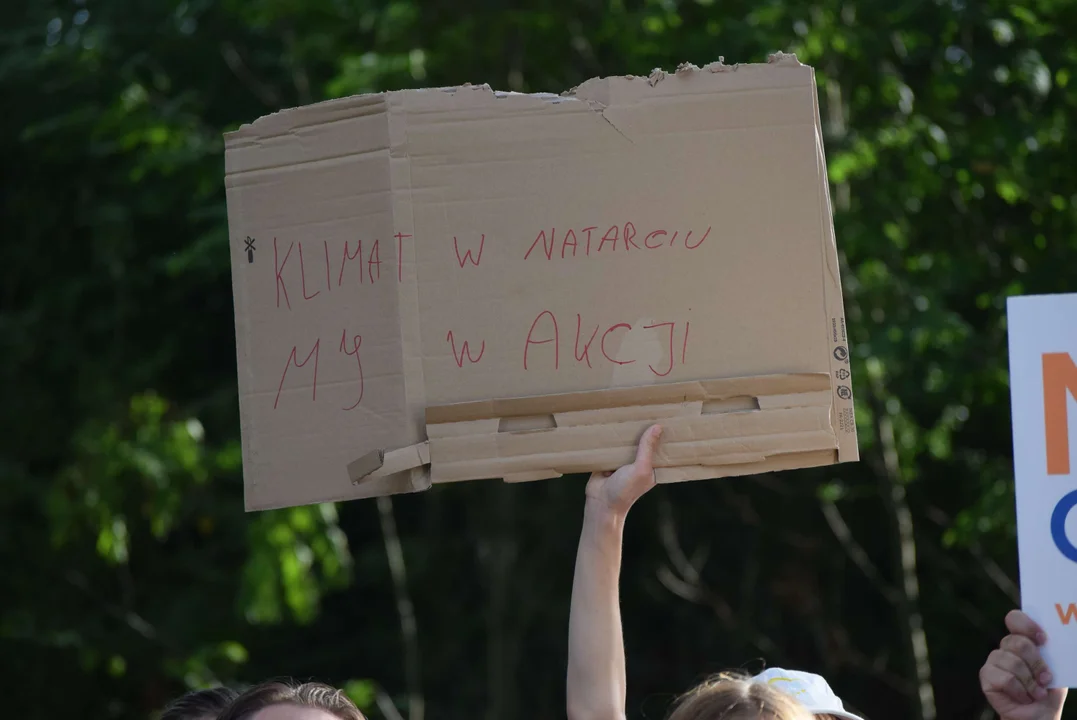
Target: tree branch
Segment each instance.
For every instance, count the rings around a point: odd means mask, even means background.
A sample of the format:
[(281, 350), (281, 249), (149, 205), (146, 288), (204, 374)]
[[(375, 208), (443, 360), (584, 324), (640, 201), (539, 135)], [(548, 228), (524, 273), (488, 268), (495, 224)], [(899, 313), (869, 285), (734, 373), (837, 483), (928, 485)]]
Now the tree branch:
[(917, 716), (922, 720), (934, 720), (936, 712), (927, 642), (920, 605), (920, 594), (917, 571), (916, 542), (912, 516), (901, 474), (899, 458), (892, 421), (884, 405), (885, 390), (879, 378), (869, 377), (869, 403), (871, 407), (875, 433), (878, 443), (882, 472), (878, 473), (881, 497), (887, 507), (893, 531), (892, 547), (896, 563), (901, 570), (900, 601), (897, 606), (899, 618), (904, 626), (911, 673), (917, 684), (916, 702)]
[(284, 31), (283, 41), (287, 50), (293, 83), (301, 104), (306, 105), (313, 103), (310, 79), (305, 67), (298, 59), (296, 36), (293, 29), (289, 28)]
[(375, 698), (375, 702), (382, 715), (388, 720), (404, 720), (402, 716), (391, 699), (385, 691), (379, 688), (376, 693)]
[(422, 690), (420, 655), (416, 621), (413, 606), (407, 586), (406, 570), (402, 548), (396, 528), (391, 497), (384, 496), (377, 499), (377, 504), (387, 557), (395, 593), (404, 649), (405, 671), (408, 696), (408, 720), (423, 720), (425, 706)]
[(281, 103), (279, 93), (270, 85), (257, 78), (247, 65), (236, 47), (230, 42), (222, 42), (220, 49), (221, 54), (226, 64), (233, 73), (255, 97), (270, 108), (279, 108)]
[(742, 635), (761, 652), (772, 657), (780, 654), (780, 650), (774, 641), (737, 616), (731, 605), (702, 581), (700, 574), (706, 555), (702, 555), (703, 560), (690, 562), (679, 541), (672, 505), (667, 498), (661, 497), (660, 505), (659, 536), (672, 565), (660, 567), (657, 574), (659, 581), (673, 594), (691, 602), (709, 607), (724, 625)]
[(896, 606), (901, 602), (899, 593), (882, 575), (863, 548), (856, 540), (836, 505), (832, 502), (825, 500), (821, 500), (821, 508), (824, 516), (833, 533), (850, 559), (875, 586), (878, 591), (892, 604)]
[[(1015, 606), (1020, 604), (1020, 595), (1018, 586), (1000, 566), (991, 557), (984, 553), (982, 546), (977, 540), (971, 539), (966, 547), (972, 556), (976, 559), (984, 573), (996, 586)], [(948, 528), (952, 526), (952, 521), (946, 513), (936, 506), (932, 506), (927, 509), (926, 514), (928, 518), (942, 528)]]

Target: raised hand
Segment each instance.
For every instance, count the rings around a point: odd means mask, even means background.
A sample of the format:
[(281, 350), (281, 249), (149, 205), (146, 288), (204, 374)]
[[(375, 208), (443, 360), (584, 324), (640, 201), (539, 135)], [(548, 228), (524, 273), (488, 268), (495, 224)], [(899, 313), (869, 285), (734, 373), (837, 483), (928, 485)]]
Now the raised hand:
[(1059, 720), (1067, 693), (1065, 688), (1048, 688), (1051, 678), (1051, 673), (1038, 649), (1047, 641), (1046, 633), (1027, 614), (1015, 609), (1008, 614), (1005, 621), (1009, 633), (1001, 642), (999, 648), (991, 653), (980, 672), (981, 687), (987, 700), (1002, 720)]
[(653, 466), (653, 459), (662, 431), (661, 426), (655, 425), (648, 429), (640, 439), (635, 460), (632, 464), (624, 466), (613, 472), (596, 473), (591, 476), (586, 488), (586, 494), (589, 500), (603, 504), (610, 510), (619, 515), (625, 515), (638, 498), (644, 494), (655, 485), (655, 476)]

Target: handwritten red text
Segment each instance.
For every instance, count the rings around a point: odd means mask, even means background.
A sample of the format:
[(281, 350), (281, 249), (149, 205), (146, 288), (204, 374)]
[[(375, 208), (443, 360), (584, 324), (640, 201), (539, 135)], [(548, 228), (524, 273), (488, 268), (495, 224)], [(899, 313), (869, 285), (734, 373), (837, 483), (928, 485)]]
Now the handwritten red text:
[(555, 227), (541, 229), (523, 254), (525, 260), (533, 256), (552, 260), (559, 255), (561, 259), (574, 258), (578, 256), (609, 255), (619, 251), (623, 253), (641, 250), (655, 250), (663, 248), (680, 248), (690, 250), (698, 249), (709, 237), (712, 227), (708, 226), (704, 229), (649, 229), (645, 232), (638, 230), (632, 222), (627, 222), (622, 225), (592, 226), (581, 228), (564, 228), (560, 231)]
[(449, 331), (445, 340), (450, 344), (454, 359), (458, 367), (463, 368), (464, 358), (466, 357), (468, 361), (474, 364), (480, 362), (485, 350), (485, 340), (481, 341), (480, 349), (477, 357), (473, 357), (470, 350), (468, 340), (463, 341), (459, 354), (457, 351), (453, 332)]
[(342, 408), (346, 411), (350, 411), (359, 405), (363, 398), (365, 385), (361, 360), (359, 354), (362, 339), (362, 335), (355, 335), (350, 339), (351, 350), (348, 349), (348, 333), (345, 328), (342, 333), (339, 351), (344, 353), (349, 356), (354, 356), (357, 364), (359, 387), (357, 400), (350, 406)]
[[(690, 322), (659, 322), (637, 325), (621, 322), (604, 325), (600, 323), (585, 326), (582, 315), (577, 313), (573, 356), (577, 364), (592, 368), (591, 349), (597, 338), (597, 348), (602, 358), (614, 365), (622, 366), (637, 363), (637, 358), (627, 357), (617, 351), (626, 334), (644, 331), (657, 334), (663, 348), (663, 360), (656, 365), (648, 363), (647, 367), (656, 377), (665, 377), (671, 374), (679, 358), (681, 366), (686, 365), (690, 326)], [(523, 361), (525, 370), (544, 368), (560, 369), (559, 323), (553, 312), (545, 310), (536, 316), (524, 340)], [(679, 346), (680, 354), (675, 351), (675, 341)], [(547, 348), (532, 347), (553, 345)]]
[(477, 267), (480, 265), (485, 242), (485, 234), (481, 234), (477, 255), (473, 256), (470, 248), (466, 250), (463, 256), (461, 256), (458, 238), (454, 235), (453, 240), (454, 249), (460, 268), (464, 268), (465, 264), (468, 262)]
[[(381, 265), (392, 260), (381, 260), (382, 247), (379, 238), (368, 239), (364, 245), (364, 239), (344, 240), (342, 251), (331, 249), (329, 241), (284, 241), (274, 238), (274, 272), (276, 288), (276, 306), (292, 310), (291, 297), (307, 302), (347, 285), (375, 284), (381, 281)], [(396, 241), (397, 281), (403, 283), (403, 241), (413, 235), (398, 233), (392, 236)], [(474, 263), (481, 259), (481, 245)], [(464, 257), (464, 261), (470, 260), (470, 250)]]
[[(320, 356), (321, 338), (317, 338), (303, 360), (299, 360), (300, 346), (296, 344), (292, 347), (284, 365), (273, 407), (276, 411), (281, 403), (281, 397), (286, 384), (291, 379), (290, 384), (305, 389), (309, 380), (311, 392), (310, 402), (318, 402), (317, 397), (319, 370), (325, 359)], [(360, 350), (362, 342), (362, 335), (352, 334), (345, 328), (341, 332), (338, 355), (343, 360), (354, 359), (353, 371), (358, 382), (357, 396), (354, 402), (341, 408), (345, 411), (350, 411), (359, 406), (363, 399), (365, 390), (365, 382)], [(296, 379), (295, 369), (304, 369), (310, 374), (301, 376), (303, 380)]]

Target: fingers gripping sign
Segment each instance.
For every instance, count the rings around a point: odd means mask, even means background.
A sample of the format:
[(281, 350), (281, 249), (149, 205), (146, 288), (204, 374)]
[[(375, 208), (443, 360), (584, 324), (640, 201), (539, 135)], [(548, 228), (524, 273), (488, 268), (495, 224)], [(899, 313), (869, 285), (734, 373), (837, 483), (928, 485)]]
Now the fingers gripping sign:
[(1037, 646), (1042, 645), (1047, 642), (1047, 636), (1040, 626), (1025, 613), (1019, 610), (1012, 610), (1006, 615), (1005, 622), (1008, 631), (1014, 635), (1023, 636), (1033, 640)]
[(645, 432), (639, 442), (635, 459), (632, 464), (623, 466), (614, 472), (597, 473), (593, 474), (587, 484), (586, 493), (589, 499), (602, 503), (614, 512), (622, 515), (626, 513), (636, 501), (656, 484), (653, 462), (662, 432), (661, 426), (654, 425)]
[(986, 698), (1002, 720), (1059, 720), (1067, 693), (1066, 689), (1052, 689), (1048, 687), (1052, 679), (1052, 675), (1040, 652), (1040, 647), (1048, 641), (1045, 632), (1023, 612), (1015, 610), (1006, 615), (1006, 625), (1009, 633), (989, 656), (980, 673), (981, 686)]

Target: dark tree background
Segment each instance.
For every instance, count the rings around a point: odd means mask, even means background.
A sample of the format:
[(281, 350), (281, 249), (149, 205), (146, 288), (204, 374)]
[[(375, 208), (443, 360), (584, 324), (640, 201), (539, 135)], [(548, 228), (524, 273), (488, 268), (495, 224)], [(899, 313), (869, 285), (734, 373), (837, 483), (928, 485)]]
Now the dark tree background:
[(578, 478), (510, 487), (494, 482), (442, 487), (418, 496), (243, 514), (234, 340), (221, 133), (277, 109), (356, 92), (469, 82), (522, 91), (562, 91), (596, 74), (643, 74), (684, 61), (758, 62), (780, 49), (817, 68), (845, 287), (863, 461), (855, 465), (661, 488), (646, 497), (629, 522), (622, 587), (632, 718), (660, 718), (673, 695), (715, 669), (780, 664), (818, 671), (873, 720), (987, 717), (975, 673), (1003, 632), (1002, 615), (1017, 602), (1004, 302), (1009, 294), (1073, 290), (1077, 240), (1077, 87), (1077, 2), (1070, 0), (721, 0), (154, 0), (10, 0), (0, 14), (0, 350), (0, 669), (5, 717), (140, 719), (186, 688), (287, 674), (341, 683), (373, 718), (563, 718), (567, 606), (583, 497)]

